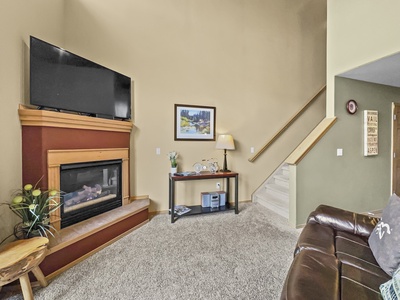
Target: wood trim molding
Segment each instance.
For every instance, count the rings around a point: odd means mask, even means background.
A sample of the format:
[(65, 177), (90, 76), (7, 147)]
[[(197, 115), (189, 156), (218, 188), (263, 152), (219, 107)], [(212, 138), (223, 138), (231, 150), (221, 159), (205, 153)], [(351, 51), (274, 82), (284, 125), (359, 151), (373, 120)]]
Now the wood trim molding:
[(130, 196), (130, 202), (136, 201), (140, 200), (149, 199), (149, 195), (141, 195), (139, 196)]
[(314, 129), (302, 142), (289, 156), (285, 161), (288, 164), (293, 165), (297, 165), (305, 156), (316, 144), (329, 130), (335, 123), (338, 118), (334, 117), (332, 118), (326, 118), (321, 121)]
[[(129, 189), (129, 148), (107, 148), (105, 149), (76, 149), (54, 150), (47, 150), (48, 176), (48, 187), (54, 189), (60, 190), (60, 165), (93, 161), (103, 161), (117, 159), (122, 159), (122, 205), (130, 204)], [(57, 210), (50, 215), (50, 222), (56, 230), (60, 230), (61, 226), (60, 212)]]
[(289, 121), (282, 127), (281, 128), (260, 150), (250, 158), (248, 160), (249, 162), (253, 162), (271, 145), (293, 124), (295, 120), (297, 120), (307, 109), (326, 89), (326, 85), (325, 85), (319, 89), (317, 93), (313, 95), (301, 109), (289, 119)]
[(131, 132), (134, 124), (130, 121), (112, 120), (79, 115), (68, 113), (64, 113), (51, 111), (32, 109), (26, 106), (20, 104), (18, 110), (20, 121), (22, 126), (35, 126), (54, 127), (82, 129), (121, 132)]

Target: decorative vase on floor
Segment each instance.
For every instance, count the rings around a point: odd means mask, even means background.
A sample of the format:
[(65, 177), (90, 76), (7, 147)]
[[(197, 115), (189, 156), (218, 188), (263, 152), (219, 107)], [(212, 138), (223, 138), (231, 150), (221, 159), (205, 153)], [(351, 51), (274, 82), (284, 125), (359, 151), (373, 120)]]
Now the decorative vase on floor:
[(171, 170), (170, 171), (172, 175), (176, 173), (177, 173), (177, 167), (171, 167)]

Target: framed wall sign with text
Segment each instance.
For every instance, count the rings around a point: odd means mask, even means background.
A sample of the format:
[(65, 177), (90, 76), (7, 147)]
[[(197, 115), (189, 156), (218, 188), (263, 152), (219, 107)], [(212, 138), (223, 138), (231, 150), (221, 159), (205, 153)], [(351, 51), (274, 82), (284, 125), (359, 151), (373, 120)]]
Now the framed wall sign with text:
[(216, 107), (188, 105), (175, 104), (175, 117), (174, 128), (175, 132), (174, 134), (175, 140), (182, 140), (205, 141), (215, 141), (215, 131)]
[(378, 111), (372, 110), (364, 110), (364, 156), (369, 156), (378, 155)]

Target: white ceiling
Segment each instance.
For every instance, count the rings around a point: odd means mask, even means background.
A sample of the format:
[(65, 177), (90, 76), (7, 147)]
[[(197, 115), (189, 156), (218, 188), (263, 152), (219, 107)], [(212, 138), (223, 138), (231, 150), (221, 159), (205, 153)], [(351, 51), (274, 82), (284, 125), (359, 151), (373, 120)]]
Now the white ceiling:
[(400, 87), (400, 52), (395, 54), (391, 55), (361, 66), (348, 71), (338, 75), (338, 76), (347, 78), (369, 82), (386, 85), (397, 87)]

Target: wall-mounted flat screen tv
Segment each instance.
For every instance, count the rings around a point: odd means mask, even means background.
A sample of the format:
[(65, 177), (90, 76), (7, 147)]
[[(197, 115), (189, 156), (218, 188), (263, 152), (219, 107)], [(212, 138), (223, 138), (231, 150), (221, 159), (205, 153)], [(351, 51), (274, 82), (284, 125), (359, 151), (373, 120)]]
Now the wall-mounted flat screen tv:
[(30, 39), (30, 103), (41, 108), (48, 108), (63, 111), (68, 111), (77, 112), (85, 115), (115, 119), (127, 120), (131, 118), (131, 78), (114, 71), (63, 49), (31, 36)]

